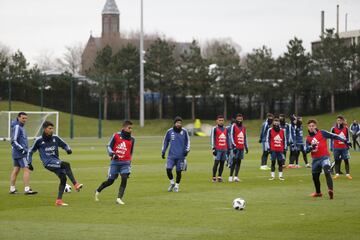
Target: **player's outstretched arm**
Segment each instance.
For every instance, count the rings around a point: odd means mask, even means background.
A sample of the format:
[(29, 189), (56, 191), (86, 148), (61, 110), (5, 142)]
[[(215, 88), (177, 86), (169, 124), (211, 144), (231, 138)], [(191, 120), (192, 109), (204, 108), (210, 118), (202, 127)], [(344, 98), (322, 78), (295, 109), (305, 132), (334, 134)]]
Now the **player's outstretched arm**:
[(323, 136), (324, 137), (328, 139), (337, 140), (341, 141), (345, 143), (349, 146), (351, 146), (351, 144), (347, 139), (340, 136), (336, 134), (334, 134), (324, 130), (321, 130), (321, 132)]
[(72, 154), (72, 151), (70, 147), (64, 140), (57, 136), (54, 138), (56, 138), (56, 142), (57, 141), (59, 146), (67, 152), (67, 154)]

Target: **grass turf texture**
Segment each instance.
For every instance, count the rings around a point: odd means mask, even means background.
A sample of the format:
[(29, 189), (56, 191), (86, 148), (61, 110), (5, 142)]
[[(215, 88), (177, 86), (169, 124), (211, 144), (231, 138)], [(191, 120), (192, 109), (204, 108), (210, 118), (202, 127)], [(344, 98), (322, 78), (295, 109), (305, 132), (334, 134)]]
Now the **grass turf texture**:
[[(188, 171), (184, 173), (179, 193), (167, 193), (168, 182), (164, 167), (165, 161), (160, 158), (161, 137), (138, 137), (136, 144), (132, 172), (124, 198), (126, 205), (122, 206), (116, 205), (115, 201), (120, 181), (116, 181), (114, 185), (104, 190), (100, 196), (100, 202), (94, 202), (93, 193), (97, 186), (105, 180), (109, 161), (106, 155), (105, 145), (107, 140), (87, 139), (67, 140), (73, 149), (73, 155), (68, 156), (61, 151), (61, 158), (70, 162), (76, 177), (80, 182), (85, 184), (84, 189), (79, 193), (64, 194), (64, 201), (71, 205), (67, 207), (54, 207), (58, 184), (57, 176), (43, 168), (39, 160), (38, 153), (34, 155), (34, 171), (31, 176), (31, 186), (40, 193), (34, 196), (8, 195), (9, 176), (12, 169), (9, 142), (0, 142), (0, 239), (91, 239), (207, 239), (322, 239), (326, 238), (337, 239), (358, 239), (360, 232), (359, 224), (360, 220), (359, 198), (360, 194), (360, 153), (352, 151), (351, 170), (354, 178), (351, 182), (343, 177), (335, 181), (335, 200), (329, 200), (326, 191), (325, 178), (321, 176), (322, 188), (325, 197), (314, 199), (308, 196), (314, 190), (311, 178), (311, 170), (306, 168), (285, 170), (285, 181), (268, 181), (270, 171), (260, 171), (259, 166), (261, 150), (256, 138), (250, 138), (250, 151), (242, 164), (240, 174), (241, 183), (211, 183), (212, 156), (209, 147), (209, 139), (196, 137), (191, 138), (192, 149), (188, 158)], [(246, 200), (247, 204), (245, 211), (232, 210), (232, 200), (240, 196)], [(23, 192), (23, 185), (20, 178), (17, 185), (18, 190)], [(223, 178), (227, 179), (229, 172), (225, 169)]]

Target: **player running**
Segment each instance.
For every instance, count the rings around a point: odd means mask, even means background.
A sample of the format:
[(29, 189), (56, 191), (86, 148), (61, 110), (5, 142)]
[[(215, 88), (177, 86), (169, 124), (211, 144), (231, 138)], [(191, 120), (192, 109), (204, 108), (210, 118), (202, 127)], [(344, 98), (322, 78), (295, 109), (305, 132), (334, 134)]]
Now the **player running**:
[[(243, 115), (241, 114), (237, 114), (235, 124), (232, 125), (230, 132), (230, 138), (232, 146), (233, 152), (233, 159), (230, 170), (229, 182), (239, 182), (238, 174), (240, 169), (241, 163), (241, 162), (244, 158), (244, 149), (247, 155), (248, 151), (247, 135), (245, 126), (243, 124)], [(234, 174), (234, 169), (235, 171), (235, 177)]]
[(283, 176), (283, 168), (284, 154), (286, 150), (287, 146), (286, 135), (286, 130), (281, 128), (280, 127), (280, 122), (278, 117), (274, 117), (273, 123), (273, 127), (270, 128), (267, 133), (266, 142), (266, 150), (270, 153), (271, 163), (271, 176), (269, 180), (274, 180), (275, 178), (275, 168), (276, 162), (277, 160), (279, 175), (279, 180), (283, 181), (284, 180), (285, 180)]
[[(182, 128), (182, 118), (178, 116), (174, 120), (174, 126), (167, 131), (163, 140), (162, 153), (161, 152), (162, 159), (166, 159), (165, 158), (166, 151), (170, 143), (170, 146), (167, 159), (166, 170), (168, 178), (170, 181), (170, 185), (168, 188), (168, 192), (179, 192), (179, 186), (181, 179), (182, 175), (182, 171), (186, 171), (187, 165), (186, 158), (190, 150), (190, 138), (188, 132), (185, 128)], [(176, 182), (174, 179), (172, 171), (175, 166), (176, 168)]]
[(24, 127), (28, 119), (26, 112), (20, 112), (17, 116), (16, 120), (12, 121), (11, 126), (11, 144), (12, 148), (13, 170), (10, 179), (10, 189), (9, 193), (14, 194), (18, 193), (18, 192), (15, 186), (16, 180), (21, 168), (23, 170), (24, 192), (26, 195), (30, 195), (37, 194), (37, 192), (32, 190), (29, 183), (30, 181), (30, 169), (31, 167), (26, 160), (28, 151), (28, 142), (26, 132)]
[[(228, 135), (229, 137), (228, 130), (224, 125), (224, 118), (222, 115), (218, 115), (216, 121), (217, 125), (212, 128), (211, 135), (211, 147), (213, 152), (214, 158), (213, 173), (212, 178), (212, 182), (217, 182), (215, 181), (221, 182), (223, 181), (222, 176), (223, 171), (225, 162), (230, 149)], [(218, 176), (216, 178), (216, 176), (217, 171), (218, 172)]]
[(121, 179), (121, 183), (119, 188), (118, 195), (116, 201), (117, 204), (123, 205), (125, 204), (123, 200), (124, 195), (127, 184), (127, 181), (131, 172), (131, 163), (135, 140), (131, 135), (132, 131), (132, 122), (127, 120), (123, 122), (121, 131), (113, 134), (107, 146), (108, 155), (111, 157), (111, 160), (108, 173), (108, 179), (99, 186), (95, 192), (95, 201), (99, 201), (99, 195), (102, 190), (112, 185), (120, 174)]
[(274, 116), (272, 113), (268, 113), (267, 115), (267, 119), (262, 125), (259, 142), (260, 143), (262, 144), (262, 149), (263, 151), (261, 159), (261, 163), (260, 170), (267, 170), (271, 169), (267, 166), (267, 161), (269, 153), (266, 148), (266, 141), (267, 133), (271, 126), (273, 121)]
[[(330, 150), (333, 151), (335, 163), (335, 174), (334, 179), (338, 179), (340, 176), (340, 171), (341, 161), (344, 160), (346, 173), (346, 177), (350, 180), (353, 178), (350, 174), (350, 168), (349, 163), (350, 155), (348, 151), (349, 146), (348, 148), (347, 144), (341, 141), (334, 139), (332, 139), (330, 145)], [(336, 124), (335, 126), (331, 128), (331, 133), (333, 133), (342, 137), (343, 138), (345, 138), (347, 142), (350, 142), (349, 137), (349, 130), (345, 123), (345, 121), (343, 116), (339, 115), (340, 116), (337, 116)]]
[(314, 118), (308, 121), (308, 129), (309, 135), (306, 139), (306, 151), (311, 152), (312, 162), (312, 177), (316, 191), (310, 195), (313, 197), (322, 197), (320, 185), (320, 176), (322, 169), (325, 175), (328, 188), (328, 193), (331, 200), (334, 196), (333, 183), (331, 176), (330, 155), (328, 149), (327, 143), (327, 139), (333, 139), (338, 140), (345, 143), (346, 145), (351, 147), (351, 143), (344, 138), (338, 135), (333, 134), (326, 131), (317, 129), (317, 122)]
[(57, 199), (55, 203), (56, 206), (65, 206), (69, 205), (63, 202), (62, 198), (66, 184), (67, 176), (71, 181), (78, 192), (83, 186), (83, 184), (78, 183), (73, 175), (70, 163), (63, 161), (59, 159), (59, 154), (58, 147), (63, 148), (68, 154), (72, 154), (72, 151), (68, 144), (67, 144), (59, 137), (53, 135), (54, 127), (53, 123), (49, 121), (45, 121), (42, 126), (43, 130), (42, 136), (38, 137), (35, 141), (33, 145), (28, 154), (28, 160), (30, 169), (33, 169), (32, 165), (32, 156), (34, 152), (39, 151), (40, 158), (42, 162), (44, 167), (48, 170), (55, 173), (59, 177), (60, 181)]

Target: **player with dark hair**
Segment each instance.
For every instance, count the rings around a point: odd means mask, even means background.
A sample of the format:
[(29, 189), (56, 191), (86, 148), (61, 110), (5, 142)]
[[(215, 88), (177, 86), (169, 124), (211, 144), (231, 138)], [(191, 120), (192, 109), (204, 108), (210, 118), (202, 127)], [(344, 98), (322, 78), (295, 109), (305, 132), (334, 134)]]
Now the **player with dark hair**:
[(310, 195), (313, 197), (322, 197), (320, 185), (320, 175), (323, 169), (325, 175), (328, 188), (328, 193), (331, 200), (334, 196), (333, 183), (331, 175), (330, 156), (328, 149), (327, 143), (327, 139), (331, 139), (338, 140), (345, 143), (346, 145), (351, 147), (351, 143), (344, 138), (338, 135), (322, 130), (318, 130), (317, 125), (317, 121), (314, 119), (310, 119), (307, 124), (308, 124), (308, 129), (309, 135), (306, 139), (306, 151), (311, 152), (312, 162), (312, 176), (316, 191)]
[[(344, 160), (346, 173), (346, 177), (350, 180), (353, 178), (350, 174), (350, 165), (349, 163), (350, 155), (348, 151), (349, 146), (348, 148), (347, 144), (341, 141), (334, 139), (332, 139), (330, 143), (330, 150), (333, 151), (335, 163), (335, 174), (334, 179), (338, 179), (340, 177), (340, 173), (341, 161)], [(345, 123), (345, 120), (343, 116), (339, 115), (337, 118), (335, 126), (331, 128), (331, 133), (333, 133), (342, 137), (343, 138), (345, 138), (347, 142), (350, 142), (349, 137), (349, 130)]]
[(113, 134), (107, 146), (108, 155), (111, 157), (111, 160), (108, 173), (108, 179), (99, 186), (95, 192), (95, 201), (99, 201), (99, 195), (102, 190), (112, 185), (120, 174), (121, 179), (121, 183), (119, 188), (118, 195), (116, 201), (117, 204), (123, 205), (125, 204), (123, 200), (124, 195), (127, 184), (127, 181), (131, 172), (131, 163), (135, 140), (131, 135), (132, 131), (132, 125), (133, 125), (131, 121), (125, 120), (122, 125), (122, 130)]
[(23, 179), (25, 187), (24, 188), (24, 193), (27, 195), (38, 194), (30, 188), (30, 170), (32, 166), (28, 164), (27, 159), (26, 161), (28, 150), (28, 142), (26, 132), (24, 127), (28, 119), (26, 112), (19, 112), (17, 116), (16, 120), (12, 121), (11, 126), (11, 144), (12, 148), (13, 170), (10, 179), (10, 189), (9, 193), (14, 194), (18, 193), (15, 185), (17, 177), (21, 169), (23, 169)]
[(45, 121), (42, 126), (43, 130), (42, 136), (38, 137), (35, 141), (33, 145), (28, 154), (28, 158), (29, 166), (33, 169), (32, 164), (32, 156), (34, 152), (39, 151), (40, 158), (42, 162), (44, 167), (48, 170), (56, 174), (60, 180), (57, 199), (55, 203), (56, 206), (65, 206), (69, 205), (63, 202), (62, 198), (66, 184), (67, 178), (68, 177), (74, 185), (75, 188), (78, 192), (83, 186), (83, 184), (78, 183), (73, 175), (70, 163), (63, 161), (59, 159), (59, 154), (58, 147), (63, 148), (68, 154), (72, 154), (72, 151), (68, 144), (67, 144), (59, 137), (53, 135), (54, 127), (53, 123), (49, 121)]
[[(227, 156), (230, 150), (229, 141), (228, 136), (229, 138), (228, 130), (224, 125), (224, 118), (222, 115), (218, 115), (216, 119), (216, 123), (217, 125), (212, 128), (211, 135), (211, 147), (213, 152), (214, 158), (214, 163), (212, 171), (212, 182), (217, 182), (215, 181), (221, 182), (223, 181), (222, 176), (223, 171), (225, 162), (227, 158)], [(216, 175), (217, 171), (218, 173), (217, 178)]]
[[(187, 167), (187, 163), (186, 158), (190, 150), (190, 138), (188, 132), (185, 128), (182, 128), (182, 118), (178, 116), (174, 118), (174, 126), (167, 131), (164, 138), (163, 143), (161, 155), (162, 159), (165, 159), (165, 155), (168, 147), (170, 146), (167, 159), (166, 167), (166, 171), (168, 178), (170, 181), (170, 185), (168, 188), (168, 192), (179, 192), (179, 187), (182, 175), (182, 171), (186, 171)], [(175, 182), (172, 171), (175, 166), (176, 168), (176, 180)]]
[[(235, 124), (232, 125), (230, 134), (230, 138), (233, 151), (233, 155), (234, 155), (230, 170), (229, 182), (239, 182), (239, 180), (238, 176), (241, 164), (241, 162), (244, 158), (244, 149), (247, 155), (248, 151), (247, 135), (245, 126), (243, 124), (243, 115), (241, 114), (236, 114)], [(235, 177), (234, 174), (234, 169), (235, 171)]]
[(281, 128), (280, 126), (280, 122), (279, 117), (274, 117), (273, 126), (268, 130), (266, 140), (266, 148), (269, 153), (270, 153), (271, 163), (271, 176), (269, 180), (274, 180), (275, 178), (275, 168), (276, 162), (277, 160), (279, 175), (279, 180), (285, 180), (283, 176), (283, 171), (284, 151), (285, 153), (287, 147), (286, 134), (286, 130)]
[(272, 113), (268, 113), (267, 115), (267, 119), (262, 125), (261, 131), (260, 134), (259, 143), (263, 144), (262, 145), (262, 150), (263, 152), (261, 158), (261, 163), (260, 170), (267, 170), (271, 169), (267, 166), (267, 161), (269, 153), (266, 148), (267, 134), (267, 133), (271, 126), (273, 121), (274, 116)]

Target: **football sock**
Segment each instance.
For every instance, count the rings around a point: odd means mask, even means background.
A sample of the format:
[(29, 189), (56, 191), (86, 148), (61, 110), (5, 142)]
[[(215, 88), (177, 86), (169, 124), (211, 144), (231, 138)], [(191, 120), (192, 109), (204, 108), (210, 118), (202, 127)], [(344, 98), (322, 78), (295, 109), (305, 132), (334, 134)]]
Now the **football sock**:
[(344, 159), (346, 173), (347, 174), (351, 173), (350, 172), (349, 159)]
[(321, 193), (320, 186), (320, 173), (312, 173), (313, 181), (315, 186), (316, 192), (317, 193)]
[(275, 178), (275, 172), (272, 171), (271, 173), (271, 177), (274, 178)]
[(180, 171), (176, 171), (176, 184), (179, 184), (181, 180), (182, 172)]
[(28, 187), (27, 185), (24, 189), (25, 192), (28, 192), (30, 189), (29, 185)]
[(267, 165), (268, 152), (267, 151), (263, 151), (261, 159), (261, 164), (262, 166)]
[(216, 160), (214, 161), (213, 170), (213, 177), (216, 177), (216, 174), (218, 166), (220, 161)]
[(275, 168), (276, 160), (271, 160), (271, 172), (275, 172)]
[(308, 164), (307, 156), (306, 151), (302, 151), (302, 153), (305, 164)]
[(335, 172), (338, 174), (340, 171), (340, 164), (341, 160), (337, 159), (335, 161)]
[(218, 176), (222, 176), (223, 171), (224, 167), (225, 161), (220, 161), (219, 172), (218, 171)]
[(167, 175), (169, 179), (169, 180), (173, 180), (173, 174), (171, 169), (166, 169)]
[(63, 194), (65, 189), (67, 178), (66, 180), (66, 175), (63, 173), (62, 173), (58, 176), (60, 180), (58, 195), (57, 199), (62, 199)]
[(328, 188), (328, 189), (333, 190), (333, 181), (331, 175), (331, 169), (329, 165), (325, 165), (324, 167), (324, 171), (325, 175)]
[(17, 189), (16, 188), (15, 186), (10, 186), (10, 191), (13, 192)]
[(235, 172), (235, 176), (238, 176), (241, 165), (241, 160), (239, 159), (236, 160)]
[(282, 165), (283, 161), (284, 160), (279, 160), (277, 161), (278, 165), (278, 171), (281, 172), (283, 171), (283, 163)]

